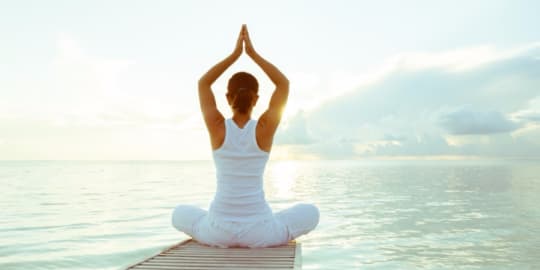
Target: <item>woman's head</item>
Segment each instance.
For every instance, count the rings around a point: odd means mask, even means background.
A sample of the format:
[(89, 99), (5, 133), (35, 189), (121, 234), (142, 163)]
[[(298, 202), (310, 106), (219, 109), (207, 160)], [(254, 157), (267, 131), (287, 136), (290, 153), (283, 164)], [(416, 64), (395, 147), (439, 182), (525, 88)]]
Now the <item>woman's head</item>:
[(229, 103), (234, 111), (242, 114), (249, 113), (256, 102), (258, 98), (258, 82), (254, 76), (246, 72), (238, 72), (231, 77), (228, 82), (227, 90), (227, 98)]

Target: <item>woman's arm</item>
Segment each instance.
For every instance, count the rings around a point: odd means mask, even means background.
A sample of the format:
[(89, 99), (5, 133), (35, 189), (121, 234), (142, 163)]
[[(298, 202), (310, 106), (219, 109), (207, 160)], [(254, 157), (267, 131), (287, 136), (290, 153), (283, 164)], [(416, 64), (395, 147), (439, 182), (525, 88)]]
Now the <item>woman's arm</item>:
[(213, 150), (220, 146), (222, 142), (222, 135), (224, 135), (224, 118), (217, 108), (215, 98), (211, 88), (211, 86), (224, 72), (230, 66), (239, 58), (243, 50), (243, 37), (244, 29), (242, 28), (237, 41), (233, 53), (207, 71), (199, 80), (198, 84), (199, 98), (201, 110), (208, 130), (210, 135)]
[(271, 145), (271, 140), (279, 124), (287, 101), (289, 90), (289, 82), (285, 75), (276, 67), (261, 56), (255, 51), (251, 42), (246, 26), (244, 26), (244, 37), (246, 54), (251, 57), (256, 64), (263, 70), (275, 85), (275, 89), (273, 93), (267, 110), (260, 117), (259, 121), (264, 130), (265, 134), (270, 136), (270, 147)]

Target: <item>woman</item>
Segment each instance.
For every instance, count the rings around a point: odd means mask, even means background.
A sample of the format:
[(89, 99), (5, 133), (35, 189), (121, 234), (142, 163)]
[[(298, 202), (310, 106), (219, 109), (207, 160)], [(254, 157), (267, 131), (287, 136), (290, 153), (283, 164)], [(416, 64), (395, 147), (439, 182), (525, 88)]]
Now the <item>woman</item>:
[[(172, 218), (173, 226), (204, 244), (221, 247), (263, 247), (280, 245), (307, 233), (315, 228), (319, 219), (319, 210), (311, 204), (299, 204), (274, 214), (265, 199), (263, 188), (263, 174), (272, 145), (273, 138), (279, 123), (288, 97), (289, 85), (288, 79), (273, 65), (260, 56), (254, 49), (248, 34), (247, 27), (243, 24), (233, 53), (213, 67), (200, 78), (198, 86), (201, 110), (209, 133), (217, 174), (217, 188), (215, 196), (208, 211), (190, 205), (180, 205), (175, 208)], [(256, 120), (251, 119), (251, 112), (258, 99), (258, 82), (250, 73), (240, 72), (233, 75), (228, 82), (226, 98), (233, 112), (232, 119), (224, 119), (223, 115), (218, 111), (211, 87), (218, 77), (240, 57), (244, 49), (246, 53), (269, 77), (275, 86), (268, 109)]]

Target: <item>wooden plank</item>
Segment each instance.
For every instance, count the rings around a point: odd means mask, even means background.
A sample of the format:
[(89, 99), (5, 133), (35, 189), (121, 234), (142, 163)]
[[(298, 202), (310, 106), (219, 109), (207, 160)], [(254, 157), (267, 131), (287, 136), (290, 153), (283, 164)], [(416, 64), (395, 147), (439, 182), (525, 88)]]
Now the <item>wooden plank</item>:
[(225, 262), (223, 263), (230, 262), (262, 262), (260, 261), (269, 262), (284, 262), (291, 263), (295, 261), (294, 258), (262, 258), (258, 257), (244, 258), (227, 258), (215, 259), (211, 257), (192, 257), (194, 258), (186, 257), (177, 257), (172, 259), (166, 258), (160, 258), (152, 259), (145, 262), (150, 263), (158, 263), (156, 262), (165, 263), (175, 262), (188, 261), (205, 261), (210, 260), (213, 262)]
[[(139, 266), (141, 267), (134, 268), (132, 269), (139, 270), (201, 270), (201, 268), (196, 266), (180, 266), (165, 268), (157, 268), (147, 267)], [(258, 267), (248, 267), (246, 268), (240, 268), (242, 270), (272, 270), (287, 269), (291, 269), (289, 268), (278, 268)], [(202, 269), (209, 270), (213, 269), (228, 270), (235, 270), (240, 269), (236, 267), (218, 267), (216, 268), (204, 268)]]
[(270, 269), (274, 270), (281, 269), (301, 269), (301, 247), (300, 243), (290, 242), (286, 245), (268, 248), (219, 248), (211, 247), (200, 244), (195, 241), (189, 239), (172, 246), (140, 262), (130, 266), (125, 269), (146, 270), (198, 269)]
[(294, 262), (293, 269), (297, 270), (301, 270), (302, 266), (302, 260), (301, 247), (301, 243), (296, 243), (294, 258)]
[(237, 257), (254, 256), (258, 256), (285, 257), (294, 257), (294, 250), (287, 252), (246, 252), (242, 251), (234, 252), (216, 252), (216, 253), (204, 251), (198, 252), (194, 251), (190, 252), (169, 252), (162, 255), (167, 256), (178, 256), (178, 255), (182, 256), (197, 255), (201, 256), (206, 255), (219, 256), (223, 257), (230, 256)]
[(264, 266), (216, 266), (210, 267), (206, 266), (190, 265), (166, 266), (158, 266), (160, 267), (153, 266), (149, 266), (141, 265), (131, 269), (138, 270), (176, 270), (180, 269), (193, 270), (201, 270), (224, 269), (238, 269), (243, 270), (250, 269), (263, 270), (261, 269), (270, 270), (288, 270), (293, 269), (288, 266), (284, 267), (278, 266), (274, 267)]
[(168, 247), (161, 251), (156, 254), (153, 255), (146, 258), (142, 261), (131, 265), (126, 268), (127, 269), (125, 270), (134, 268), (134, 267), (142, 264), (147, 261), (152, 259), (157, 256), (170, 250), (174, 248), (185, 244), (193, 240), (189, 239), (187, 239), (183, 241)]
[(191, 258), (182, 258), (177, 260), (151, 260), (144, 263), (149, 264), (177, 264), (195, 262), (205, 261), (209, 261), (208, 264), (231, 263), (231, 262), (242, 263), (259, 263), (263, 262), (267, 263), (284, 264), (294, 264), (294, 259), (284, 260), (262, 260), (258, 258), (254, 258), (250, 260), (234, 260), (236, 259), (228, 260), (214, 260), (210, 258), (205, 258), (203, 261), (199, 258), (189, 259)]

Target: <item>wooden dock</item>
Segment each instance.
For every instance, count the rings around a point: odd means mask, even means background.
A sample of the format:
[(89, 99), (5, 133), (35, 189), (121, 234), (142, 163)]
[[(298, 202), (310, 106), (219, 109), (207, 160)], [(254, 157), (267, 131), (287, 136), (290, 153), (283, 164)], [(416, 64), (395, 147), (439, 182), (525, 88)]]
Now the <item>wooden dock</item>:
[(217, 269), (250, 269), (255, 270), (270, 269), (274, 270), (283, 269), (301, 269), (301, 244), (292, 241), (285, 245), (277, 247), (248, 249), (250, 248), (216, 248), (203, 245), (189, 239), (164, 250), (158, 254), (127, 268), (127, 269), (144, 270), (162, 270), (185, 269), (196, 270)]

